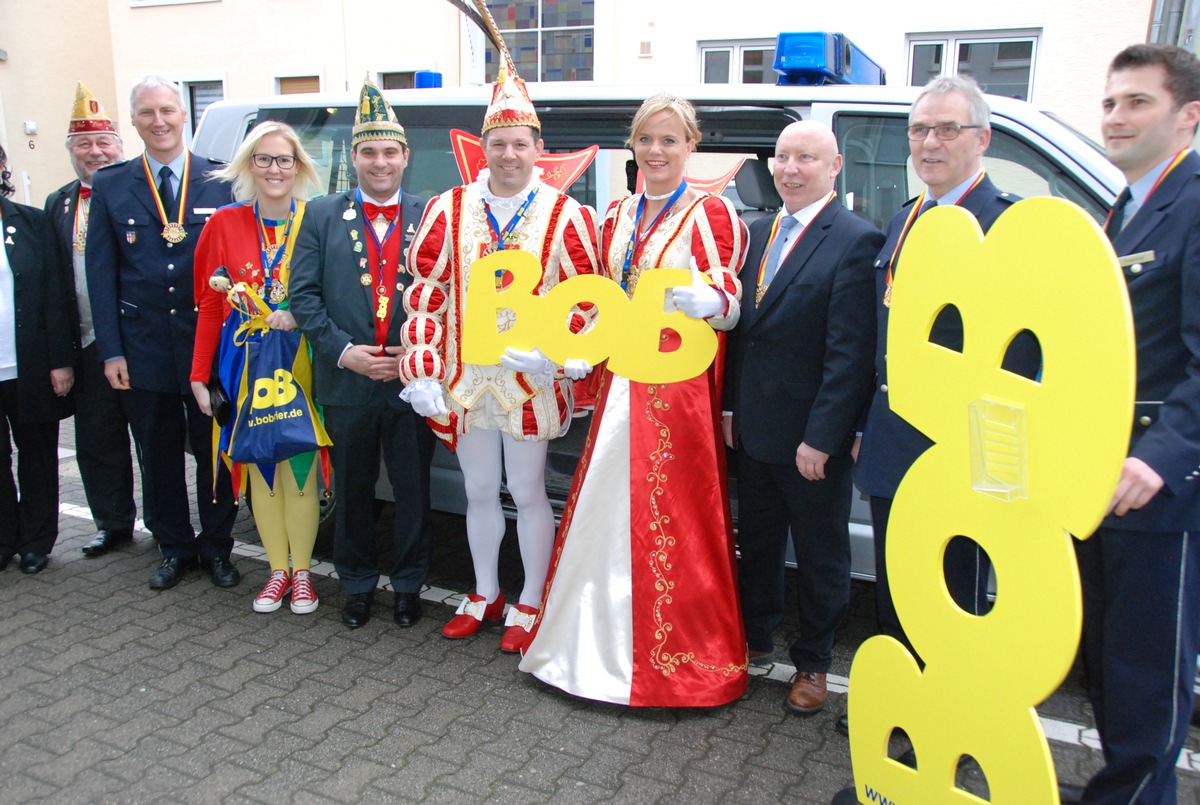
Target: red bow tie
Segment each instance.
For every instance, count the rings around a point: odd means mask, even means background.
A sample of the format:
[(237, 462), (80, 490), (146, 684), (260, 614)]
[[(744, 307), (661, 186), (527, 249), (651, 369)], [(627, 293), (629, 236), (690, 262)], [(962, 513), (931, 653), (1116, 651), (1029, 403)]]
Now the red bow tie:
[(91, 187), (86, 187), (81, 185), (79, 191), (79, 200), (84, 200), (90, 198), (92, 191)]
[(369, 202), (363, 202), (364, 213), (368, 221), (374, 221), (381, 215), (389, 222), (393, 221), (396, 217), (398, 210), (398, 204), (385, 205), (381, 206), (373, 204)]

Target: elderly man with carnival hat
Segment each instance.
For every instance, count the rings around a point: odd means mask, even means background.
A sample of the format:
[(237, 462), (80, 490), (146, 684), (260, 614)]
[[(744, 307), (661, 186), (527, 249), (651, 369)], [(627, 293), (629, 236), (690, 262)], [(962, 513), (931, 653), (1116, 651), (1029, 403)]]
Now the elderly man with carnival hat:
[(435, 439), (425, 424), (399, 396), (398, 362), (403, 314), (398, 312), (401, 294), (411, 279), (404, 267), (404, 257), (428, 201), (401, 190), (409, 153), (405, 132), (380, 90), (367, 80), (362, 89), (352, 137), (352, 156), (359, 187), (309, 203), (293, 256), (290, 293), (292, 314), (314, 348), (314, 396), (324, 408), (326, 429), (333, 441), (332, 456), (336, 497), (334, 563), (347, 596), (342, 621), (353, 630), (369, 622), (380, 572), (377, 559), (374, 493), (382, 454), (395, 500), (392, 563), (386, 571), (395, 594), (393, 618), (399, 626), (413, 626), (421, 616), (420, 592), (430, 563), (429, 466)]
[[(474, 261), (497, 250), (521, 249), (537, 257), (542, 266), (539, 295), (576, 274), (595, 273), (597, 261), (595, 212), (542, 182), (535, 164), (542, 152), (541, 125), (523, 83), (510, 62), (501, 69), (481, 131), (487, 167), (472, 184), (451, 189), (434, 200), (421, 224), (408, 262), (415, 279), (403, 297), (408, 318), (404, 332), (405, 354), (399, 371), (406, 385), (404, 396), (460, 458), (467, 496), (467, 530), (476, 578), (476, 592), (467, 596), (442, 632), (447, 638), (464, 638), (476, 633), (482, 622), (502, 618), (505, 602), (498, 580), (499, 550), (506, 528), (499, 498), (502, 474), (517, 508), (517, 528), (525, 581), (518, 601), (509, 611), (501, 651), (521, 651), (536, 619), (554, 540), (554, 519), (544, 485), (548, 440), (567, 433), (573, 404), (572, 379), (582, 378), (591, 368), (581, 361), (568, 361), (565, 368), (550, 362), (541, 352), (508, 350), (501, 364), (483, 366), (463, 362), (460, 352), (467, 278)], [(582, 314), (571, 325), (577, 330), (586, 324)], [(512, 322), (500, 320), (499, 329), (507, 329)]]
[[(202, 412), (191, 392), (190, 373), (197, 317), (193, 300), (193, 253), (202, 227), (216, 209), (232, 202), (227, 186), (206, 176), (217, 164), (186, 149), (183, 134), (188, 113), (178, 86), (156, 75), (141, 78), (131, 89), (131, 121), (146, 146), (142, 157), (95, 171), (85, 252), (88, 288), (98, 353), (110, 385), (118, 391), (139, 449), (144, 500), (150, 516), (148, 526), (158, 540), (163, 559), (148, 583), (156, 591), (175, 587), (199, 560), (217, 587), (236, 587), (241, 576), (230, 560), (233, 543), (231, 532), (236, 514), (227, 469), (221, 465), (214, 499), (211, 419)], [(189, 441), (195, 460), (195, 483), (201, 527), (198, 536), (192, 526), (185, 468), (185, 447)]]
[(75, 436), (77, 459), (86, 497), (98, 534), (82, 549), (85, 556), (98, 557), (132, 537), (136, 513), (128, 420), (116, 390), (108, 383), (98, 352), (85, 270), (85, 250), (91, 201), (92, 180), (97, 169), (123, 161), (122, 141), (111, 119), (84, 83), (78, 81), (66, 144), (77, 179), (51, 193), (44, 204), (61, 246), (73, 266), (76, 320), (81, 348), (74, 366)]

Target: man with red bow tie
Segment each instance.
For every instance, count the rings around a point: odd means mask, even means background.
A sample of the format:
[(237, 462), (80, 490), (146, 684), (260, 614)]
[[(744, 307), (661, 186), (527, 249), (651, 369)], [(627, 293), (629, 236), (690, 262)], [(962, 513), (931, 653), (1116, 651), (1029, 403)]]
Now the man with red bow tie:
[(132, 538), (136, 512), (128, 420), (117, 392), (107, 380), (99, 355), (87, 286), (84, 257), (89, 216), (92, 181), (97, 169), (123, 160), (122, 142), (114, 124), (93, 94), (79, 81), (66, 143), (77, 178), (49, 195), (45, 207), (62, 247), (72, 263), (81, 349), (76, 357), (73, 392), (76, 403), (75, 441), (78, 464), (88, 505), (98, 533), (82, 550), (85, 556), (98, 557)]
[(409, 154), (405, 132), (379, 89), (369, 81), (364, 84), (352, 134), (352, 156), (359, 187), (309, 203), (291, 266), (291, 312), (314, 348), (314, 396), (324, 409), (326, 429), (333, 441), (332, 458), (336, 509), (334, 563), (347, 596), (342, 621), (353, 630), (369, 621), (380, 572), (377, 558), (374, 495), (382, 455), (395, 499), (392, 563), (386, 571), (395, 594), (394, 619), (399, 626), (413, 626), (421, 617), (420, 593), (430, 562), (429, 467), (435, 438), (421, 418), (399, 397), (398, 360), (404, 315), (400, 310), (402, 293), (412, 280), (403, 266), (408, 247), (428, 200), (403, 192), (401, 185)]

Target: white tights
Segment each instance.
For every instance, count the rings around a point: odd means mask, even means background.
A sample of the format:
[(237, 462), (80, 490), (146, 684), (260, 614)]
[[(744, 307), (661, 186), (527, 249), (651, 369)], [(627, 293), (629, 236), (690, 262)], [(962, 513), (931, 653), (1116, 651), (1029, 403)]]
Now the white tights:
[(517, 507), (517, 530), (525, 577), (519, 603), (536, 608), (540, 602), (553, 544), (555, 528), (552, 509), (545, 489), (545, 470), (548, 442), (518, 441), (502, 431), (476, 428), (459, 437), (456, 451), (463, 474), (467, 499), (467, 531), (476, 580), (476, 593), (491, 603), (500, 592), (498, 576), (499, 553), (506, 526), (499, 496), (503, 469), (509, 491)]

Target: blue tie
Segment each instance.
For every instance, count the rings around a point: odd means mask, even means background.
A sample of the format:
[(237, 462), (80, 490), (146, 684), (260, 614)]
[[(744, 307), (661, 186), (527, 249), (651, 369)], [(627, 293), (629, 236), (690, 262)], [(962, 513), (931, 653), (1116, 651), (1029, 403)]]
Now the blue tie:
[(1114, 239), (1120, 232), (1124, 226), (1126, 209), (1131, 200), (1131, 194), (1130, 190), (1127, 186), (1119, 195), (1116, 200), (1110, 216), (1105, 227), (1105, 231), (1110, 239)]
[(770, 283), (778, 269), (782, 254), (789, 230), (797, 223), (797, 219), (791, 215), (785, 215), (780, 221), (775, 238), (769, 251), (761, 285), (765, 289)]

